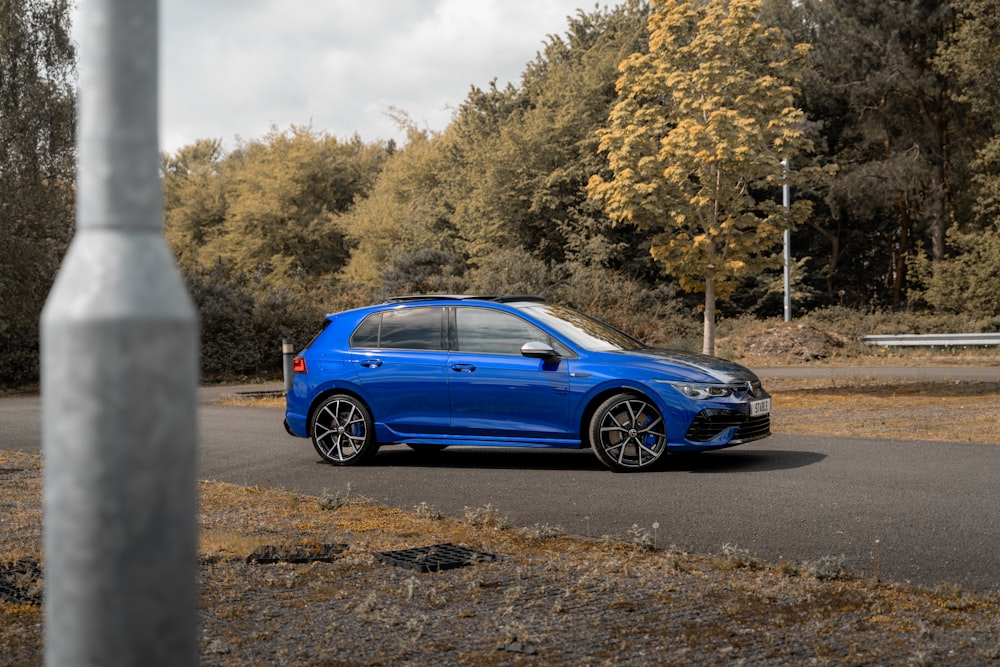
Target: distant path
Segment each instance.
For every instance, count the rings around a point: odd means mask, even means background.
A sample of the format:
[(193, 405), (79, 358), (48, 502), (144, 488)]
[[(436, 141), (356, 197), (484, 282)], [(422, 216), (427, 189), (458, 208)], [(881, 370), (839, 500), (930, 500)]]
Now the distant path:
[[(206, 404), (220, 393), (277, 388), (272, 386), (206, 388), (202, 390), (200, 477), (207, 479), (282, 488), (314, 495), (344, 491), (390, 505), (409, 509), (424, 501), (450, 516), (461, 518), (465, 509), (494, 505), (520, 527), (545, 524), (583, 535), (625, 537), (633, 525), (649, 530), (658, 522), (657, 541), (662, 546), (677, 545), (702, 553), (715, 553), (728, 542), (773, 562), (811, 560), (844, 554), (846, 567), (855, 574), (870, 576), (876, 539), (880, 541), (882, 578), (930, 585), (947, 582), (981, 590), (1000, 586), (1000, 511), (1000, 445), (860, 439), (778, 434), (757, 443), (693, 457), (672, 456), (666, 470), (624, 476), (606, 471), (589, 451), (452, 448), (427, 458), (402, 447), (384, 447), (371, 467), (338, 468), (320, 463), (308, 440), (288, 437), (281, 426), (281, 410)], [(942, 380), (1000, 380), (999, 368), (812, 368), (758, 369), (763, 378), (787, 377), (864, 376)], [(0, 398), (0, 448), (37, 451), (40, 445), (38, 397)]]

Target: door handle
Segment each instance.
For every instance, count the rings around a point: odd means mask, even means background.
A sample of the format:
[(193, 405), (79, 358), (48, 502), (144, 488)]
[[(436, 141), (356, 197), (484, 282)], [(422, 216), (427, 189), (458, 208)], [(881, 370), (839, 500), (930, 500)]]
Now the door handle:
[(452, 370), (461, 373), (471, 373), (476, 370), (476, 366), (472, 364), (455, 364), (451, 366)]
[(375, 368), (379, 367), (383, 364), (382, 360), (378, 359), (367, 359), (360, 362), (360, 365), (366, 368)]

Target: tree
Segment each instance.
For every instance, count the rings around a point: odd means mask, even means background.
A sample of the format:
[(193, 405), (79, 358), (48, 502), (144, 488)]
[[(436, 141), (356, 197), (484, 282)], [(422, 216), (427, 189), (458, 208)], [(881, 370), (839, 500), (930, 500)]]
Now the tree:
[(948, 94), (951, 83), (934, 68), (934, 53), (953, 25), (953, 2), (933, 0), (802, 0), (796, 3), (798, 16), (789, 30), (811, 44), (810, 65), (802, 84), (804, 110), (821, 124), (827, 159), (840, 168), (825, 194), (826, 210), (809, 219), (810, 231), (822, 236), (806, 252), (818, 258), (827, 256), (828, 297), (844, 289), (852, 303), (902, 305), (907, 295), (907, 259), (922, 240), (936, 262), (944, 256), (945, 231), (954, 217), (962, 217), (960, 193), (964, 179), (963, 139), (970, 128), (962, 126), (962, 115)]
[(74, 214), (73, 197), (75, 158), (75, 51), (70, 35), (69, 0), (4, 0), (0, 5), (0, 267), (0, 383), (25, 383), (37, 378), (39, 316), (56, 271), (70, 239)]
[(455, 239), (449, 218), (449, 210), (441, 189), (441, 179), (449, 168), (439, 138), (418, 129), (402, 115), (399, 119), (406, 129), (408, 137), (407, 144), (388, 159), (369, 195), (357, 201), (354, 207), (339, 218), (338, 225), (344, 230), (352, 250), (351, 257), (342, 274), (344, 278), (380, 287), (386, 272), (400, 257), (423, 251), (436, 251), (447, 254), (454, 254)]
[(162, 162), (165, 220), (165, 237), (174, 250), (179, 264), (183, 269), (190, 270), (203, 265), (200, 259), (204, 247), (223, 232), (227, 209), (227, 196), (226, 166), (221, 141), (216, 139), (203, 139), (180, 149), (173, 155), (163, 155)]
[(776, 197), (785, 175), (780, 161), (812, 148), (804, 129), (804, 113), (793, 104), (806, 46), (788, 44), (779, 30), (760, 23), (761, 0), (657, 1), (649, 23), (649, 53), (633, 55), (623, 62), (617, 88), (619, 99), (600, 134), (600, 149), (607, 154), (611, 179), (596, 175), (589, 181), (589, 192), (616, 224), (630, 224), (652, 236), (651, 254), (687, 291), (704, 292), (703, 352), (714, 354), (716, 300), (729, 298), (741, 278), (781, 262), (774, 250), (786, 225), (802, 220), (809, 210), (808, 202), (798, 201), (787, 217)]
[(357, 136), (344, 143), (326, 134), (295, 126), (284, 132), (274, 129), (261, 139), (246, 143), (228, 155), (222, 156), (218, 141), (204, 139), (163, 158), (166, 235), (185, 270), (211, 266), (220, 261), (249, 275), (264, 278), (259, 284), (271, 287), (292, 285), (307, 280), (314, 283), (333, 276), (346, 264), (349, 254), (344, 231), (338, 224), (338, 218), (371, 190), (390, 151), (385, 145), (363, 143)]
[(473, 89), (443, 136), (452, 169), (444, 182), (454, 209), (454, 222), (464, 252), (476, 266), (503, 249), (519, 249), (547, 262), (582, 261), (608, 265), (619, 263), (633, 268), (640, 263), (648, 270), (648, 263), (636, 262), (626, 231), (610, 229), (603, 215), (586, 199), (586, 180), (600, 167), (595, 130), (603, 124), (615, 100), (614, 83), (618, 65), (627, 55), (645, 48), (648, 4), (633, 0), (589, 13), (581, 11), (568, 19), (568, 29), (563, 36), (550, 35), (539, 53), (523, 72), (520, 87)]
[(939, 71), (953, 80), (953, 98), (957, 103), (966, 105), (972, 118), (971, 125), (985, 129), (975, 157), (971, 165), (976, 192), (974, 211), (982, 219), (988, 222), (1000, 216), (1000, 122), (995, 111), (1000, 105), (1000, 5), (1000, 0), (959, 0), (956, 4), (957, 26), (939, 50), (935, 63)]

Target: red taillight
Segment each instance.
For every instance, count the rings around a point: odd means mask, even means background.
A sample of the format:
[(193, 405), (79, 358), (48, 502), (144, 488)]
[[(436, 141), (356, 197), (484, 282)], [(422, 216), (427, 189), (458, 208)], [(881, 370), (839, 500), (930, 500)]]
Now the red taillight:
[(306, 362), (304, 358), (300, 357), (293, 358), (293, 373), (307, 373)]

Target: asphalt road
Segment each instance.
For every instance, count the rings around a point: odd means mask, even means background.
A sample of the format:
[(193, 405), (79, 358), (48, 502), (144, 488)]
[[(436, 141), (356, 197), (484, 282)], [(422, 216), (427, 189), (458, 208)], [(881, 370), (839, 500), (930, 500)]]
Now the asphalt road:
[[(698, 553), (716, 553), (728, 542), (767, 560), (814, 561), (826, 556), (845, 556), (845, 568), (859, 576), (871, 576), (877, 540), (881, 578), (930, 585), (949, 583), (980, 591), (1000, 586), (1000, 444), (944, 443), (780, 435), (736, 448), (693, 456), (671, 458), (663, 470), (640, 474), (614, 474), (604, 469), (590, 451), (452, 448), (428, 457), (397, 446), (382, 448), (372, 467), (338, 468), (320, 463), (308, 440), (289, 437), (282, 428), (280, 410), (204, 404), (200, 412), (200, 478), (282, 488), (315, 495), (348, 491), (388, 505), (411, 508), (424, 501), (449, 516), (462, 517), (466, 508), (496, 507), (517, 526), (550, 525), (580, 535), (627, 537), (632, 526), (655, 531), (658, 545), (684, 547)], [(0, 398), (0, 449), (39, 450), (40, 401), (35, 397)], [(998, 380), (1000, 369), (947, 369), (933, 377)], [(864, 374), (912, 376), (913, 369), (866, 369)], [(217, 390), (203, 390), (203, 400), (209, 400)]]

